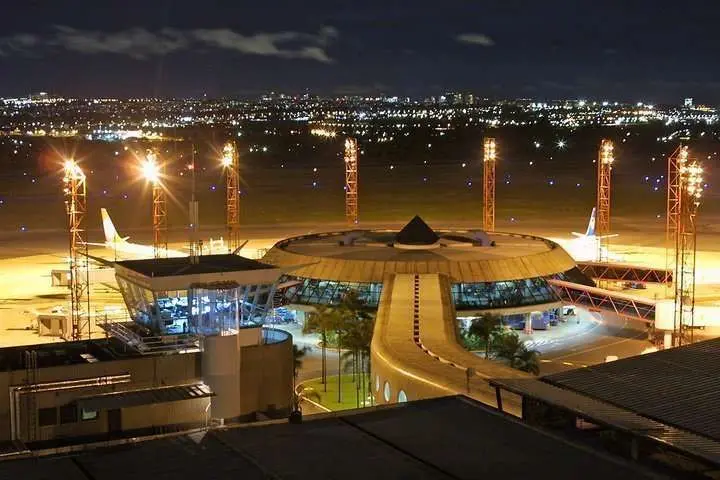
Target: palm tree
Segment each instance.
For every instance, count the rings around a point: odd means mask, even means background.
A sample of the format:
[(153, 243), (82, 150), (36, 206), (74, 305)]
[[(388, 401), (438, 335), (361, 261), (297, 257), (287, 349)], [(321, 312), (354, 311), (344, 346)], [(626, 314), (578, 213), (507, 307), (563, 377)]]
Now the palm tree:
[(539, 353), (537, 350), (529, 349), (520, 341), (519, 336), (514, 332), (496, 336), (495, 348), (497, 357), (506, 359), (511, 367), (536, 375), (539, 375)]
[(321, 337), (321, 382), (324, 386), (324, 391), (327, 392), (327, 357), (326, 350), (328, 341), (327, 332), (334, 329), (338, 319), (338, 314), (337, 310), (327, 305), (317, 305), (314, 312), (308, 314), (303, 329), (303, 333), (319, 333)]
[(492, 337), (497, 334), (499, 328), (502, 324), (501, 317), (491, 313), (484, 313), (478, 318), (474, 318), (468, 330), (468, 334), (476, 336), (484, 340), (485, 346), (485, 359), (489, 358)]
[(539, 354), (538, 350), (528, 349), (524, 344), (522, 348), (516, 355), (516, 368), (534, 375), (539, 375), (540, 371), (539, 360)]
[(293, 371), (294, 385), (296, 385), (299, 371), (302, 366), (303, 362), (303, 358), (306, 354), (309, 348), (305, 347), (300, 348), (295, 344), (293, 344)]
[[(371, 311), (355, 290), (349, 290), (344, 295), (339, 306), (340, 314), (340, 320), (337, 326), (338, 342), (339, 366), (341, 361), (340, 356), (341, 343), (345, 345), (352, 353), (354, 373), (359, 369), (362, 375), (365, 371), (366, 359), (369, 359), (369, 348), (372, 337), (373, 321)], [(341, 368), (338, 370), (338, 402), (341, 401)], [(360, 386), (359, 383), (356, 387), (357, 403), (359, 407)], [(363, 396), (365, 389), (365, 382), (363, 379), (362, 386)]]
[(504, 332), (503, 334), (493, 336), (493, 346), (496, 356), (510, 361), (512, 367), (512, 362), (515, 355), (523, 345), (516, 332)]

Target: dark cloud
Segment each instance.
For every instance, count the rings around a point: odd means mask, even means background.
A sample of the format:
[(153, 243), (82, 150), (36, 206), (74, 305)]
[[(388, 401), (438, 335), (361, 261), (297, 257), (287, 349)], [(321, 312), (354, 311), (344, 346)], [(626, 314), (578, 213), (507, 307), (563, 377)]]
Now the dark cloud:
[(327, 46), (340, 35), (336, 28), (328, 26), (322, 27), (317, 34), (289, 31), (244, 35), (233, 30), (224, 28), (181, 30), (167, 28), (155, 31), (137, 27), (114, 32), (105, 32), (82, 30), (66, 26), (57, 26), (53, 34), (46, 36), (27, 34), (17, 34), (0, 39), (0, 54), (6, 56), (17, 54), (27, 54), (41, 49), (57, 48), (81, 54), (116, 54), (138, 59), (165, 55), (197, 46), (228, 50), (254, 55), (307, 59), (327, 63), (332, 61), (326, 50)]

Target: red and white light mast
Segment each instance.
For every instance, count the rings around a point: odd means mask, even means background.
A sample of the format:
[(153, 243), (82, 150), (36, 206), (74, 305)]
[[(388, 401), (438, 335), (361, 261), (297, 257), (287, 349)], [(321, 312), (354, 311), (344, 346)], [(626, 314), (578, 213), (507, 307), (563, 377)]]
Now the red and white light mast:
[(357, 225), (359, 220), (358, 215), (358, 144), (355, 138), (350, 137), (345, 140), (344, 163), (345, 161), (345, 212), (346, 220), (349, 226), (354, 227)]
[(89, 281), (86, 231), (83, 227), (84, 220), (87, 210), (87, 199), (86, 176), (75, 160), (65, 160), (64, 169), (64, 189), (66, 212), (68, 216), (69, 238), (69, 264), (70, 276), (69, 280), (70, 296), (70, 320), (71, 326), (70, 339), (80, 341), (87, 326), (87, 338), (90, 338), (89, 323), (90, 308), (89, 301)]
[(492, 232), (495, 230), (495, 196), (496, 162), (496, 143), (495, 138), (487, 137), (484, 140), (483, 173), (483, 228), (485, 231)]
[(238, 152), (234, 142), (227, 142), (223, 149), (223, 156), (221, 161), (226, 174), (226, 219), (228, 248), (231, 253), (240, 245), (239, 232), (239, 189)]
[(613, 142), (607, 139), (603, 139), (600, 146), (598, 158), (597, 194), (596, 201), (596, 234), (599, 238), (598, 245), (598, 261), (603, 262), (608, 261), (609, 239), (611, 224), (611, 176), (614, 160), (614, 147)]

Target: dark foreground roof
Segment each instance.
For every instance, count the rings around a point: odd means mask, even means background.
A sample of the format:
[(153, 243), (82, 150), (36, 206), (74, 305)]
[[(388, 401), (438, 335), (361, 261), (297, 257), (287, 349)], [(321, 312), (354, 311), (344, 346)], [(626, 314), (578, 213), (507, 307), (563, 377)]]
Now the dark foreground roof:
[(439, 240), (439, 236), (418, 216), (415, 216), (409, 223), (405, 225), (401, 231), (397, 234), (396, 241), (398, 243), (408, 245), (431, 245), (435, 243)]
[(214, 430), (208, 433), (176, 436), (119, 447), (94, 450), (71, 457), (44, 457), (0, 463), (0, 478), (20, 478), (27, 480), (64, 478), (71, 480), (92, 478), (96, 480), (233, 478), (252, 479), (315, 479), (340, 478), (345, 480), (416, 479), (458, 479), (499, 478), (615, 480), (651, 478), (645, 471), (608, 457), (599, 455), (533, 429), (462, 397), (445, 398), (414, 402), (395, 407), (374, 409), (306, 421), (302, 425), (281, 424)]
[(560, 373), (544, 377), (543, 381), (601, 400), (669, 425), (720, 441), (720, 375), (720, 338), (580, 369)]
[(200, 255), (198, 264), (192, 264), (189, 257), (176, 257), (156, 259), (125, 260), (116, 263), (119, 265), (149, 277), (156, 277), (214, 273), (222, 273), (277, 268), (258, 261), (232, 254), (223, 254), (219, 255)]

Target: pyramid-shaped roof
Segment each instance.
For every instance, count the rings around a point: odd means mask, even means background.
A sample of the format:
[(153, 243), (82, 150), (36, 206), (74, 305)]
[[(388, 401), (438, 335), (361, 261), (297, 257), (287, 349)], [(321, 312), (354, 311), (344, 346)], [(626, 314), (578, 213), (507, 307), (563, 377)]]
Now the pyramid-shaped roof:
[(400, 244), (411, 245), (433, 245), (439, 240), (439, 236), (422, 220), (422, 218), (416, 215), (397, 235), (396, 242)]

